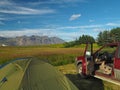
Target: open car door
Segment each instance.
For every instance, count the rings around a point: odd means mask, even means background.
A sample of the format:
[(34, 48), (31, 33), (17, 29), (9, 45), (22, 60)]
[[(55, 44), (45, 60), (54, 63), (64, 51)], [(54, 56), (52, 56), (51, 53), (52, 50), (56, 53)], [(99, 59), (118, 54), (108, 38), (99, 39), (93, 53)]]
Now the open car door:
[(93, 54), (93, 48), (92, 43), (87, 43), (85, 48), (83, 56), (81, 56), (77, 57), (76, 63), (77, 69), (78, 72), (81, 77), (84, 77), (82, 78), (89, 76), (87, 75), (92, 75), (94, 71), (94, 67)]
[(94, 71), (94, 66), (93, 53), (93, 44), (92, 43), (88, 43), (86, 47), (85, 53), (84, 57), (85, 55), (86, 65), (86, 75), (88, 76), (89, 75), (93, 75)]

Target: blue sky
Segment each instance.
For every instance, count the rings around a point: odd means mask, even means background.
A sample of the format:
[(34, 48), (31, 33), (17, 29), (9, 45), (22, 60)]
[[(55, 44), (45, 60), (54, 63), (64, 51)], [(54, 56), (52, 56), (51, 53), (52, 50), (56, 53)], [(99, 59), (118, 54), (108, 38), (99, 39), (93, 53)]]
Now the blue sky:
[(99, 32), (105, 30), (109, 30), (120, 26), (120, 10), (119, 3), (120, 5), (120, 0), (0, 0), (0, 36), (7, 37), (13, 37), (26, 35), (29, 36), (33, 35), (46, 36), (46, 35), (51, 37), (56, 36), (67, 41), (75, 40), (75, 39), (84, 34), (86, 35), (90, 35), (96, 38)]

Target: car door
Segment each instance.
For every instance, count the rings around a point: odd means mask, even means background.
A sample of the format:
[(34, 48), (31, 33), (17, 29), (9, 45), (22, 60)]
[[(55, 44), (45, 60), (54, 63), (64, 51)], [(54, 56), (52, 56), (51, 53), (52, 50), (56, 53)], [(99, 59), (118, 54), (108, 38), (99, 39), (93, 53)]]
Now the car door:
[(117, 50), (114, 60), (114, 76), (115, 78), (120, 80), (120, 45), (119, 43)]
[(93, 44), (92, 43), (88, 43), (85, 51), (85, 55), (86, 67), (86, 74), (88, 75), (92, 75), (94, 70), (94, 66), (93, 57), (92, 53), (93, 55)]

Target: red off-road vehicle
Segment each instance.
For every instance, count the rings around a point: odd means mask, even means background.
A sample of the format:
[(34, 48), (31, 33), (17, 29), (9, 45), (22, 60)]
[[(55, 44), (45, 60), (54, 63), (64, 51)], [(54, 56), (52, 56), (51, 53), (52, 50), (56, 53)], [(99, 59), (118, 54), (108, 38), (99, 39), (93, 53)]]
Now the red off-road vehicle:
[(82, 76), (80, 77), (92, 76), (102, 79), (106, 80), (110, 82), (115, 82), (113, 83), (119, 84), (120, 82), (120, 43), (110, 43), (112, 44), (107, 44), (103, 46), (95, 52), (93, 52), (93, 45), (91, 44), (86, 44), (85, 51), (84, 49), (84, 54), (82, 56), (78, 56), (75, 61), (76, 62), (77, 72)]

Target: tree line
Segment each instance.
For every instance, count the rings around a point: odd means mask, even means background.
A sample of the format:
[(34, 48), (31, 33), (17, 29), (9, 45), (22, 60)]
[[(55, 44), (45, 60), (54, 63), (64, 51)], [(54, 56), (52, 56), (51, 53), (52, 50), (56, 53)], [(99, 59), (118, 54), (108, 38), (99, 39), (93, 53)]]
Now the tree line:
[(100, 32), (97, 37), (96, 39), (93, 37), (89, 35), (83, 35), (81, 36), (77, 39), (75, 41), (67, 42), (63, 45), (66, 47), (72, 47), (76, 45), (84, 44), (90, 42), (91, 43), (95, 43), (95, 42), (99, 45), (103, 45), (109, 43), (116, 42), (120, 42), (120, 28), (114, 28), (110, 30), (105, 30)]
[(88, 42), (95, 43), (95, 40), (92, 36), (88, 35), (83, 35), (79, 37), (79, 39), (74, 40), (76, 41), (67, 42), (63, 45), (66, 47), (72, 47), (76, 45), (85, 44)]
[(116, 42), (120, 42), (120, 28), (115, 28), (111, 30), (110, 31), (106, 30), (102, 32), (99, 33), (97, 39), (97, 44), (99, 45), (103, 45), (109, 43)]

